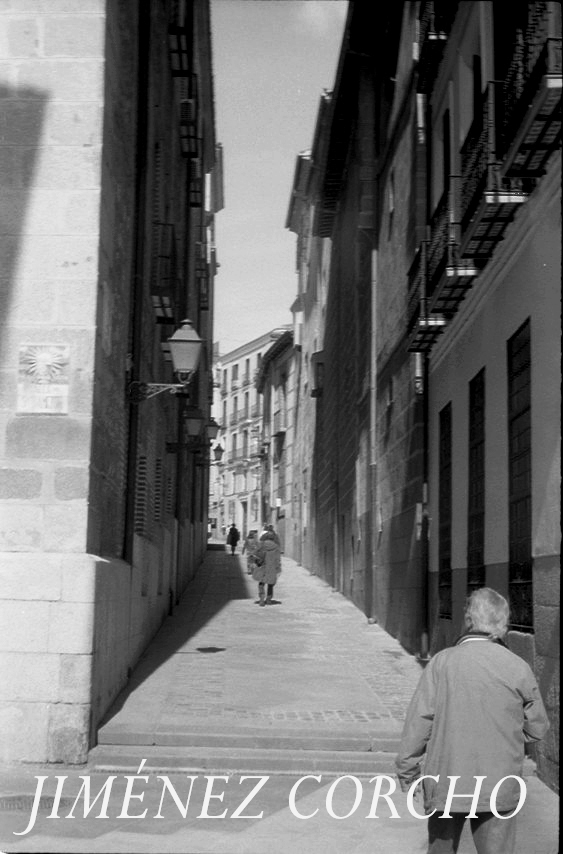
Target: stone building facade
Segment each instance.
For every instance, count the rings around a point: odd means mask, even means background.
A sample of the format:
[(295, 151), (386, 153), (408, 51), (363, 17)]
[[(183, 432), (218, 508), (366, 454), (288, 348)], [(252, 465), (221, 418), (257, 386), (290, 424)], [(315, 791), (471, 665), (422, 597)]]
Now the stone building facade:
[(294, 555), (294, 509), (298, 496), (293, 492), (292, 475), (294, 469), (295, 385), (295, 363), (293, 347), (293, 331), (288, 329), (279, 336), (263, 355), (256, 379), (256, 389), (263, 399), (261, 471), (262, 517), (264, 524), (272, 524), (280, 539), (282, 550), (290, 556)]
[[(186, 439), (183, 420), (188, 405), (198, 413), (203, 447), (211, 400), (212, 315), (215, 262), (213, 216), (221, 206), (221, 150), (215, 139), (209, 11), (207, 0), (139, 4), (130, 0), (85, 0), (79, 3), (12, 0), (1, 7), (0, 116), (0, 256), (0, 596), (2, 600), (2, 678), (0, 755), (3, 760), (82, 762), (94, 741), (98, 723), (128, 678), (129, 672), (196, 570), (206, 546), (208, 472), (205, 459)], [(146, 383), (174, 383), (167, 339), (187, 316), (203, 341), (199, 368), (187, 396), (165, 393), (146, 398)]]
[(322, 381), (324, 366), (323, 348), (327, 290), (332, 241), (330, 237), (321, 237), (314, 232), (315, 204), (318, 192), (319, 168), (328, 140), (328, 123), (331, 105), (331, 94), (325, 90), (320, 99), (312, 149), (297, 156), (293, 185), (285, 226), (296, 235), (296, 256), (297, 296), (292, 306), (294, 347), (294, 395), (292, 487), (293, 491), (292, 534), (292, 558), (316, 572), (320, 556), (316, 548), (316, 450), (324, 423), (317, 416), (322, 407)]
[[(558, 3), (515, 3), (509, 21), (496, 3), (431, 2), (390, 4), (383, 13), (368, 4), (351, 2), (336, 79), (311, 152), (298, 160), (288, 221), (303, 251), (325, 270), (326, 290), (315, 313), (306, 300), (312, 282), (307, 265), (299, 268), (295, 318), (303, 322), (302, 341), (310, 341), (319, 328), (315, 413), (296, 431), (295, 458), (312, 458), (310, 544), (301, 529), (304, 563), (321, 574), (413, 652), (426, 656), (451, 643), (461, 628), (466, 593), (486, 583), (510, 599), (512, 619), (508, 642), (534, 668), (553, 726), (537, 753), (539, 772), (552, 786), (557, 781), (559, 704), (558, 671), (560, 467), (561, 15)], [(304, 370), (310, 344), (299, 355), (297, 398), (302, 401), (310, 372)], [(314, 448), (304, 450), (307, 434)]]
[(262, 401), (255, 384), (263, 355), (270, 346), (274, 337), (282, 331), (272, 330), (223, 355), (216, 355), (213, 368), (215, 380), (214, 415), (220, 426), (217, 442), (224, 449), (221, 461), (217, 467), (211, 491), (211, 516), (215, 522), (215, 537), (224, 539), (229, 526), (234, 522), (244, 537), (250, 529), (259, 529), (263, 521), (262, 508), (261, 458), (262, 450)]
[(302, 497), (296, 515), (295, 556), (369, 614), (372, 610), (371, 568), (372, 520), (371, 505), (373, 466), (370, 452), (372, 369), (370, 330), (371, 324), (372, 260), (374, 233), (374, 184), (376, 156), (372, 26), (376, 17), (368, 6), (355, 13), (351, 4), (333, 92), (322, 95), (312, 148), (298, 158), (286, 226), (297, 234), (297, 298), (293, 306), (296, 341), (295, 393), (294, 492)]

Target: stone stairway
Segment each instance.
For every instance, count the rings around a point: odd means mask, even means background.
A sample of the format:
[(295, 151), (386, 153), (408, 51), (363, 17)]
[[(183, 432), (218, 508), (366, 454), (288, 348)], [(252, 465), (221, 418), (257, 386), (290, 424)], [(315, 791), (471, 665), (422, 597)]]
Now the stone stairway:
[(98, 745), (91, 751), (88, 764), (92, 771), (108, 773), (135, 773), (144, 758), (144, 771), (155, 773), (258, 774), (323, 774), (333, 776), (349, 774), (360, 777), (394, 773), (394, 758), (398, 745), (398, 735), (392, 733), (373, 735), (366, 732), (347, 733), (315, 729), (271, 732), (264, 730), (238, 728), (229, 732), (203, 728), (182, 732), (159, 733), (156, 737), (146, 733), (132, 733), (126, 738), (115, 738), (101, 731)]

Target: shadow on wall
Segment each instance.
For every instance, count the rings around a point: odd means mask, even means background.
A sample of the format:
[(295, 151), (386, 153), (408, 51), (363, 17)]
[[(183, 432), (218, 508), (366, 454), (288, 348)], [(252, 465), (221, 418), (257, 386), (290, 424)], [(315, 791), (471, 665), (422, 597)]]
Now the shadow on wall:
[[(27, 220), (31, 189), (35, 179), (48, 94), (44, 90), (0, 84), (0, 185), (2, 189), (0, 196), (0, 324), (9, 327), (42, 320), (41, 302), (31, 289), (37, 283), (26, 280), (28, 261), (24, 254), (23, 235)], [(10, 409), (15, 409), (17, 382), (17, 371), (5, 372), (0, 384), (4, 385), (4, 398), (10, 402)], [(16, 366), (17, 354), (8, 351), (10, 337), (5, 331), (0, 336), (0, 366)]]
[[(422, 537), (424, 533), (421, 522), (417, 517), (417, 504), (422, 498), (423, 464), (422, 429), (422, 398), (417, 398), (409, 408), (407, 428), (408, 444), (405, 449), (403, 442), (396, 447), (395, 458), (389, 456), (390, 462), (398, 468), (402, 489), (396, 491), (391, 518), (383, 523), (383, 531), (377, 535), (377, 576), (374, 580), (376, 614), (381, 626), (394, 637), (411, 653), (420, 653), (422, 631), (425, 621), (425, 594)], [(385, 441), (393, 438), (385, 426)], [(390, 432), (398, 422), (392, 419), (389, 423)]]

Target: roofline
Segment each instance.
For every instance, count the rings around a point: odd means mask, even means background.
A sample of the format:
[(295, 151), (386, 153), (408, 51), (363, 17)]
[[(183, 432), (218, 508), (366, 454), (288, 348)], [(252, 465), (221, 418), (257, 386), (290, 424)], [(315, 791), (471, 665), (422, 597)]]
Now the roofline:
[(293, 330), (289, 329), (280, 336), (263, 356), (260, 366), (257, 372), (255, 383), (258, 392), (262, 393), (265, 382), (267, 369), (270, 363), (278, 356), (293, 345)]
[(216, 361), (221, 363), (234, 361), (241, 356), (254, 351), (278, 338), (284, 333), (291, 328), (291, 324), (286, 324), (278, 326), (258, 337), (224, 354), (219, 354)]

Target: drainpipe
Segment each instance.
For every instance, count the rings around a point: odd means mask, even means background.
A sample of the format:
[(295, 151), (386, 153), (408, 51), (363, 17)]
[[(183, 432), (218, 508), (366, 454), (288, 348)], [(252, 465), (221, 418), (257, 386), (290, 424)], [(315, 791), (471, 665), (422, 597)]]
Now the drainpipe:
[(429, 526), (428, 503), (429, 450), (429, 356), (417, 353), (416, 380), (417, 390), (422, 396), (423, 424), (423, 473), (421, 519), (421, 568), (422, 622), (419, 661), (426, 662), (430, 659), (429, 650), (430, 617), (429, 610)]
[(375, 605), (375, 595), (377, 587), (377, 565), (376, 558), (378, 533), (376, 524), (378, 507), (377, 502), (377, 359), (377, 273), (378, 251), (374, 247), (371, 254), (371, 343), (370, 366), (370, 421), (369, 466), (370, 507), (369, 518), (369, 551), (370, 563), (368, 577), (366, 581), (366, 613), (369, 622), (374, 623), (378, 620)]

